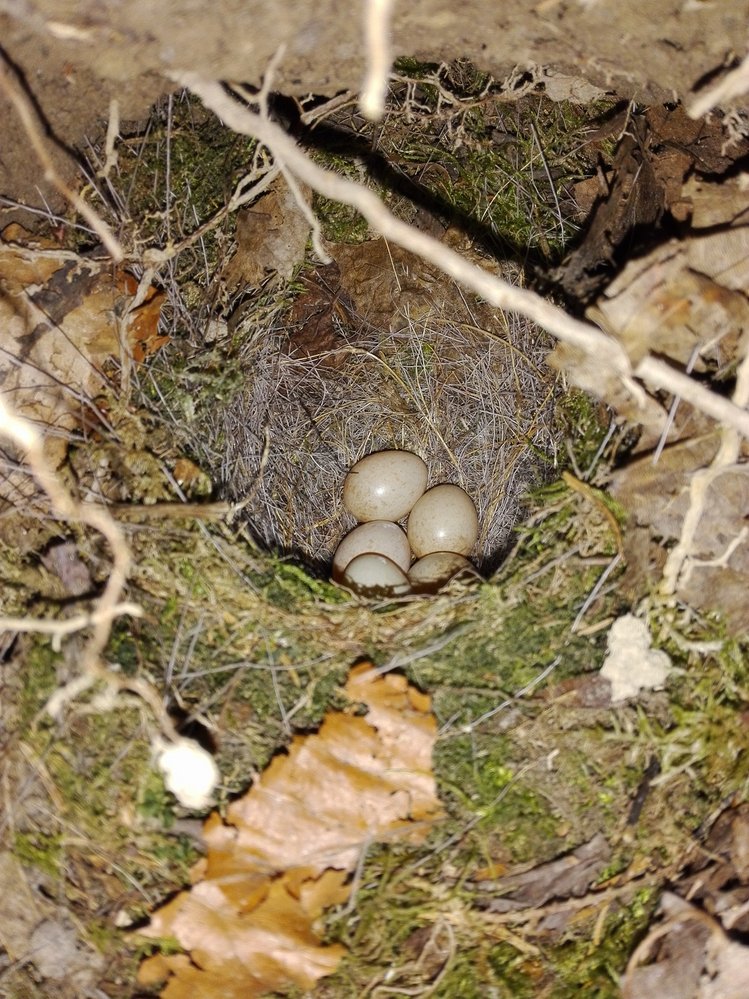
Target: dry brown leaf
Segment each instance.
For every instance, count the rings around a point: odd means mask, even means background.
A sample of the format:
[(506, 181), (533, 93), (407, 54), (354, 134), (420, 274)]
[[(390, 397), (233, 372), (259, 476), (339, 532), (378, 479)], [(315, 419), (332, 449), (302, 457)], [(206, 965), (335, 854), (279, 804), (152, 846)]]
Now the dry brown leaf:
[[(623, 999), (650, 999), (654, 996), (664, 999), (744, 999), (749, 993), (749, 948), (728, 936), (719, 920), (671, 892), (665, 892), (661, 900), (661, 913), (666, 917), (664, 922), (654, 928), (636, 950), (622, 984)], [(638, 961), (650, 957), (654, 951), (656, 962), (640, 967)]]
[[(278, 177), (260, 199), (250, 207), (237, 212), (237, 248), (224, 270), (224, 277), (228, 287), (233, 289), (240, 285), (258, 286), (272, 274), (286, 280), (291, 278), (295, 269), (303, 260), (311, 225), (300, 208), (298, 201), (283, 177)], [(302, 185), (302, 197), (309, 197), (309, 190)]]
[[(749, 331), (749, 301), (744, 292), (749, 282), (749, 227), (739, 227), (666, 243), (642, 258), (629, 262), (586, 315), (625, 347), (635, 365), (648, 354), (672, 359), (681, 367), (700, 372), (712, 370), (722, 374), (740, 357)], [(667, 424), (667, 412), (662, 403), (649, 395), (637, 401), (614, 375), (602, 375), (598, 359), (582, 354), (578, 348), (559, 343), (549, 356), (549, 362), (566, 373), (577, 386), (608, 402), (621, 417), (641, 426), (642, 434), (638, 449), (644, 452), (656, 446)], [(668, 432), (668, 443), (683, 434), (677, 421)], [(690, 408), (682, 403), (680, 421)]]
[(174, 937), (191, 956), (153, 956), (142, 965), (140, 980), (144, 985), (171, 975), (162, 994), (165, 999), (222, 996), (246, 999), (293, 984), (310, 989), (319, 978), (332, 973), (344, 952), (342, 946), (323, 946), (314, 925), (326, 908), (347, 900), (350, 888), (346, 883), (369, 842), (398, 837), (415, 843), (424, 838), (440, 811), (430, 759), (437, 730), (429, 697), (412, 688), (403, 677), (390, 674), (378, 678), (368, 662), (353, 668), (344, 692), (351, 700), (366, 705), (367, 715), (330, 711), (316, 735), (294, 738), (287, 755), (277, 757), (245, 796), (228, 807), (225, 820), (214, 812), (203, 825), (207, 854), (193, 869), (193, 885), (155, 913), (145, 935), (153, 938)]
[[(123, 271), (112, 271), (111, 263), (84, 258), (70, 251), (4, 240), (0, 244), (0, 390), (10, 399), (16, 412), (41, 428), (45, 434), (45, 455), (54, 468), (59, 466), (66, 452), (68, 435), (79, 426), (89, 404), (107, 386), (103, 368), (111, 358), (124, 362), (129, 355), (138, 360), (158, 347), (157, 326), (163, 296), (151, 288), (142, 306), (126, 314), (138, 283)], [(21, 476), (4, 479), (2, 496), (16, 500), (31, 488)], [(20, 241), (24, 232), (16, 226), (3, 234)]]
[(342, 331), (342, 323), (348, 325), (350, 321), (350, 303), (341, 288), (339, 270), (334, 262), (328, 265), (321, 265), (302, 279), (306, 290), (293, 301), (289, 317), (290, 335), (287, 349), (293, 357), (313, 357), (318, 365), (333, 369), (344, 367), (347, 357), (346, 347), (348, 342)]
[(575, 850), (553, 860), (534, 866), (526, 866), (513, 870), (490, 882), (483, 881), (478, 885), (482, 891), (490, 892), (493, 896), (486, 906), (486, 911), (502, 913), (543, 906), (551, 900), (564, 900), (583, 897), (602, 873), (610, 861), (611, 849), (603, 834), (597, 832), (590, 840), (582, 844)]
[(684, 184), (682, 195), (683, 200), (689, 204), (691, 212), (691, 224), (693, 229), (704, 229), (712, 227), (745, 224), (749, 219), (749, 193), (746, 175), (742, 173), (735, 177), (722, 177), (719, 182), (709, 181), (697, 176), (690, 176)]
[(31, 935), (45, 913), (44, 909), (29, 886), (28, 879), (19, 860), (9, 851), (5, 850), (0, 853), (0, 883), (2, 887), (0, 894), (0, 944), (12, 961), (23, 960), (28, 952)]
[[(633, 361), (637, 362), (648, 353), (664, 355), (686, 365), (693, 358), (696, 370), (705, 370), (704, 360), (714, 361), (720, 368), (735, 356), (737, 339), (749, 326), (749, 304), (744, 294), (749, 276), (749, 228), (740, 227), (666, 243), (642, 259), (629, 262), (588, 315), (606, 331), (615, 335), (624, 345)], [(696, 348), (701, 356), (692, 358)]]
[[(359, 314), (375, 326), (393, 330), (402, 329), (409, 320), (444, 312), (456, 316), (466, 316), (464, 321), (476, 324), (491, 323), (492, 310), (477, 304), (467, 305), (464, 294), (454, 282), (446, 281), (439, 269), (410, 252), (380, 237), (357, 244), (336, 244), (327, 246), (339, 269), (341, 287)], [(460, 241), (460, 233), (449, 230), (442, 236), (444, 241), (470, 259), (471, 254)], [(499, 273), (498, 266), (480, 258), (481, 266)]]
[(706, 836), (696, 837), (689, 850), (681, 874), (663, 898), (661, 906), (662, 921), (656, 922), (633, 956), (623, 983), (623, 993), (626, 999), (713, 999), (744, 998), (749, 992), (749, 949), (741, 943), (749, 927), (749, 805), (745, 803), (724, 810), (715, 820)]

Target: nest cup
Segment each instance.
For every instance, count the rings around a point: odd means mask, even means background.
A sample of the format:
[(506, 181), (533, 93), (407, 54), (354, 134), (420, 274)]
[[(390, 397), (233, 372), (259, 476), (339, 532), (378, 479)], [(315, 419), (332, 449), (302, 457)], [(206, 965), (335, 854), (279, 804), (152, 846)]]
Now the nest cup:
[(295, 351), (294, 330), (280, 312), (261, 325), (246, 323), (239, 364), (246, 373), (241, 390), (224, 406), (211, 410), (207, 432), (225, 443), (221, 472), (222, 490), (234, 500), (247, 500), (245, 514), (252, 534), (263, 547), (293, 556), (321, 575), (329, 575), (334, 552), (342, 537), (357, 524), (342, 505), (342, 488), (347, 471), (355, 462), (374, 451), (403, 448), (419, 455), (429, 467), (429, 484), (456, 483), (470, 495), (478, 510), (480, 533), (470, 558), (483, 573), (491, 571), (500, 562), (523, 510), (523, 496), (553, 467), (556, 447), (554, 420), (555, 375), (543, 362), (548, 346), (542, 333), (525, 319), (465, 301), (461, 309), (429, 308), (417, 316), (406, 307), (384, 332), (358, 317), (336, 318), (336, 346), (318, 351)]

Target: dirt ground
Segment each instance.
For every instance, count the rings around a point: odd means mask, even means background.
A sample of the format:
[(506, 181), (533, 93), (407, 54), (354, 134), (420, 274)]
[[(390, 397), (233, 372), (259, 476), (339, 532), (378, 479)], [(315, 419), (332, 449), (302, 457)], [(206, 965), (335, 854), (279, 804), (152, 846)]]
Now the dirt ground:
[[(70, 150), (107, 119), (110, 99), (119, 100), (123, 119), (141, 119), (156, 97), (171, 87), (170, 75), (188, 70), (206, 77), (239, 80), (258, 87), (272, 57), (285, 46), (275, 79), (280, 92), (331, 94), (360, 85), (366, 68), (361, 8), (333, 0), (279, 3), (221, 0), (209, 7), (184, 0), (161, 2), (157, 19), (149, 1), (102, 5), (98, 0), (9, 0), (1, 5), (0, 30), (5, 58), (23, 74), (58, 143)], [(393, 19), (393, 54), (435, 61), (467, 58), (499, 78), (517, 66), (551, 65), (625, 97), (647, 100), (688, 97), (736, 59), (743, 49), (749, 0), (716, 3), (699, 0), (657, 0), (648, 4), (610, 0), (509, 0), (501, 4), (480, 0), (453, 5), (417, 0), (395, 5)], [(0, 192), (21, 201), (37, 201), (36, 188), (54, 205), (57, 195), (40, 181), (37, 166), (29, 162), (15, 116), (0, 97), (4, 132), (0, 171)]]

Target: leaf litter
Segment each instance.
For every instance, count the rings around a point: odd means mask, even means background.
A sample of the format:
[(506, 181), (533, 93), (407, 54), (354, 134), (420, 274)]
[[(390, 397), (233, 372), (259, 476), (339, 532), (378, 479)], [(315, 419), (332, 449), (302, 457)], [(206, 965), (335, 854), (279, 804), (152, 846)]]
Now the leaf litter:
[(155, 939), (174, 938), (189, 954), (155, 954), (141, 965), (140, 982), (150, 984), (170, 976), (161, 995), (167, 999), (193, 996), (250, 997), (296, 984), (306, 989), (334, 971), (346, 950), (340, 945), (323, 945), (318, 923), (325, 909), (346, 902), (353, 888), (349, 879), (369, 845), (382, 840), (421, 843), (442, 813), (430, 762), (437, 729), (429, 698), (396, 674), (379, 675), (366, 661), (353, 668), (343, 691), (349, 700), (367, 707), (365, 716), (352, 710), (328, 712), (316, 734), (294, 738), (286, 755), (277, 756), (246, 794), (228, 806), (225, 817), (212, 812), (202, 828), (207, 855), (192, 869), (193, 885), (156, 912), (143, 934)]
[(633, 954), (623, 984), (623, 999), (642, 999), (654, 995), (667, 999), (740, 999), (749, 993), (749, 950), (745, 942), (749, 901), (749, 805), (743, 804), (724, 809), (717, 817), (702, 842), (695, 843), (685, 861), (682, 874), (661, 899), (660, 911), (661, 921), (655, 924)]
[[(139, 282), (123, 270), (112, 271), (111, 262), (89, 258), (60, 247), (54, 241), (35, 239), (16, 223), (3, 230), (0, 246), (0, 320), (4, 332), (0, 357), (0, 384), (17, 413), (44, 430), (44, 455), (54, 469), (60, 467), (66, 455), (70, 437), (92, 421), (97, 411), (96, 399), (108, 393), (108, 372), (121, 365), (143, 360), (167, 341), (157, 333), (163, 293), (150, 287), (141, 306), (133, 307)], [(0, 486), (0, 498), (14, 503), (34, 490), (21, 471), (8, 474)]]
[[(573, 348), (558, 344), (548, 358), (553, 365), (564, 368), (575, 384), (607, 400), (619, 417), (639, 426), (639, 439), (629, 461), (611, 475), (608, 489), (630, 519), (623, 549), (627, 567), (623, 591), (637, 597), (660, 582), (668, 547), (677, 542), (684, 546), (686, 563), (672, 587), (681, 600), (698, 611), (719, 611), (730, 633), (743, 636), (749, 626), (745, 582), (749, 564), (747, 536), (746, 444), (738, 446), (737, 460), (713, 469), (722, 442), (721, 432), (685, 400), (644, 395), (639, 400), (611, 380), (604, 386), (596, 363), (576, 356)], [(629, 260), (586, 314), (624, 346), (634, 363), (648, 354), (665, 358), (682, 370), (709, 381), (723, 393), (731, 392), (749, 345), (749, 303), (745, 294), (749, 238), (745, 215), (746, 191), (737, 183), (726, 185), (691, 179), (682, 186), (680, 197), (694, 220), (688, 236), (663, 243), (641, 257)], [(698, 498), (693, 485), (703, 470), (712, 469)], [(696, 522), (689, 539), (683, 535), (684, 525), (691, 515)], [(694, 516), (696, 498), (702, 502), (698, 518)]]

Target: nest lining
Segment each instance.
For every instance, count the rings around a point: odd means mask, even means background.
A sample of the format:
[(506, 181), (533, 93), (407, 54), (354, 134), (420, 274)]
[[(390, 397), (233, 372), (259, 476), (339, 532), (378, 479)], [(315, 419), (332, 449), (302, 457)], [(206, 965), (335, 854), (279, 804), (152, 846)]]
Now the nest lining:
[(523, 318), (464, 301), (465, 309), (405, 309), (386, 332), (361, 320), (351, 323), (335, 317), (337, 346), (317, 352), (294, 351), (293, 330), (278, 313), (259, 325), (248, 316), (239, 363), (245, 375), (242, 387), (228, 403), (210, 410), (206, 434), (224, 447), (220, 475), (222, 491), (233, 499), (248, 501), (244, 512), (255, 539), (265, 547), (292, 555), (319, 572), (328, 572), (339, 539), (356, 524), (341, 504), (343, 480), (350, 465), (373, 451), (392, 448), (408, 449), (422, 456), (430, 471), (429, 485), (451, 481), (465, 488), (477, 505), (481, 532), (471, 558), (484, 573), (495, 568), (508, 546), (514, 528), (523, 513), (523, 496), (554, 462), (556, 447), (554, 422), (555, 376), (543, 363), (548, 347), (544, 335)]

